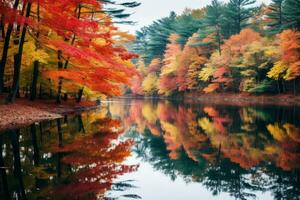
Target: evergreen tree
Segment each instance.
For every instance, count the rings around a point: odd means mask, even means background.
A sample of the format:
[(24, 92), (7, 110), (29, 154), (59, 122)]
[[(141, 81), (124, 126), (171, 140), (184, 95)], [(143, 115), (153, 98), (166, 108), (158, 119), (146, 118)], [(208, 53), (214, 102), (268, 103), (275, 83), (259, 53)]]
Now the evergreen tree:
[(231, 36), (232, 35), (237, 34), (244, 28), (248, 25), (248, 20), (252, 15), (253, 9), (254, 9), (252, 5), (255, 3), (255, 0), (230, 0), (230, 2), (228, 3), (224, 12), (224, 19), (225, 21), (223, 25), (226, 30), (227, 30), (225, 34), (227, 38)]
[(283, 7), (283, 15), (286, 22), (284, 26), (284, 28), (291, 28), (295, 29), (300, 30), (300, 1), (298, 0), (285, 0)]
[(206, 11), (205, 16), (203, 20), (203, 24), (205, 28), (201, 30), (203, 32), (207, 34), (214, 34), (215, 38), (215, 43), (217, 44), (218, 50), (221, 54), (221, 48), (220, 48), (222, 41), (222, 23), (223, 14), (224, 6), (222, 3), (217, 0), (213, 0), (211, 5), (208, 6)]
[(276, 34), (282, 31), (283, 25), (283, 6), (284, 0), (272, 0), (272, 2), (269, 7), (269, 11), (270, 10), (267, 14), (269, 23), (268, 24), (269, 30), (268, 28), (268, 33), (272, 34)]
[(175, 12), (171, 12), (169, 16), (161, 19), (153, 23), (148, 29), (149, 35), (148, 49), (147, 55), (148, 53), (149, 60), (146, 60), (146, 63), (149, 63), (153, 58), (158, 57), (162, 58), (161, 57), (164, 53), (168, 40), (170, 34), (175, 32), (176, 15)]
[(178, 41), (179, 43), (183, 45), (187, 42), (188, 38), (192, 36), (195, 32), (197, 32), (201, 25), (201, 18), (195, 18), (192, 14), (192, 10), (186, 9), (184, 13), (181, 16), (177, 17), (177, 23), (175, 24), (175, 28), (176, 32), (180, 37)]

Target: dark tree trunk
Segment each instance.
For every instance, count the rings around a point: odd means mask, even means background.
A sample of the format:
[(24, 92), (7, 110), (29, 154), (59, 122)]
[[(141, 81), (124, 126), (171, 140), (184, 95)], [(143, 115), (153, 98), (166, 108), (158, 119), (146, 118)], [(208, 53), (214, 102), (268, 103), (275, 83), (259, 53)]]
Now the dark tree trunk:
[(39, 92), (39, 99), (42, 99), (43, 97), (42, 84), (43, 83), (40, 83)]
[(65, 115), (64, 118), (64, 123), (67, 124), (68, 122), (68, 115)]
[(78, 103), (80, 103), (83, 95), (84, 88), (80, 88), (82, 89), (79, 89), (78, 94), (76, 101)]
[(64, 93), (64, 97), (63, 100), (66, 101), (68, 100), (68, 94), (66, 93)]
[[(8, 96), (7, 101), (8, 103), (12, 103), (15, 102), (17, 90), (19, 86), (20, 73), (21, 67), (22, 58), (24, 41), (25, 41), (25, 37), (27, 29), (27, 24), (25, 23), (23, 27), (23, 28), (20, 41), (18, 53), (17, 54), (14, 58), (15, 58), (14, 61), (15, 62), (14, 67), (14, 75), (12, 89)], [(26, 17), (28, 18), (30, 14), (31, 7), (31, 3), (28, 3), (27, 6), (26, 13)]]
[(37, 166), (39, 165), (39, 150), (37, 140), (36, 129), (36, 125), (34, 124), (32, 124), (30, 128), (31, 132), (31, 136), (33, 149), (33, 155), (34, 165)]
[(9, 190), (8, 186), (7, 175), (6, 173), (4, 160), (2, 152), (3, 150), (2, 146), (3, 144), (3, 137), (4, 136), (0, 135), (0, 170), (1, 174), (2, 182), (3, 191), (5, 200), (7, 200), (11, 199)]
[(33, 75), (31, 87), (30, 98), (31, 101), (34, 101), (36, 98), (37, 90), (37, 86), (39, 71), (39, 61), (37, 60), (34, 61)]
[[(61, 102), (61, 98), (62, 82), (62, 77), (60, 77), (59, 80), (58, 86), (56, 99), (56, 103), (60, 104)], [(58, 60), (58, 69), (62, 69), (63, 68), (62, 55), (62, 51), (60, 50), (58, 50), (58, 58), (57, 56)]]
[(59, 49), (57, 53), (58, 63), (58, 69), (62, 69), (63, 68), (62, 55), (62, 51), (60, 50)]
[[(58, 139), (58, 147), (63, 147), (63, 136), (61, 124), (61, 119), (57, 119), (57, 123)], [(56, 166), (57, 173), (57, 177), (60, 178), (62, 173), (62, 162), (61, 164), (62, 153), (58, 152), (57, 155), (57, 168)]]
[(5, 16), (3, 14), (1, 17), (1, 23), (0, 21), (1, 25), (0, 23), (1, 31), (1, 35), (3, 36), (1, 36), (4, 41), (5, 37), (5, 25), (4, 20)]
[(21, 97), (20, 94), (20, 88), (18, 87), (17, 89), (16, 98), (20, 98)]
[(78, 123), (78, 132), (79, 132), (83, 131), (81, 132), (85, 133), (85, 130), (82, 118), (81, 114), (79, 114), (77, 115)]
[[(34, 62), (33, 74), (32, 78), (31, 93), (30, 100), (34, 101), (36, 99), (37, 93), (37, 87), (39, 72), (39, 62), (40, 61), (36, 60)], [(36, 44), (36, 51), (40, 48), (39, 39), (39, 34), (40, 36), (39, 29), (36, 34), (36, 39), (37, 37)], [(38, 22), (40, 22), (40, 5), (38, 0), (37, 10), (37, 14)], [(41, 96), (41, 91), (40, 92), (40, 98)], [(41, 88), (39, 89), (41, 90)]]
[(43, 143), (43, 124), (41, 121), (39, 124), (40, 140), (41, 144)]
[(17, 55), (14, 55), (14, 69), (13, 80), (13, 84), (10, 92), (8, 96), (7, 97), (6, 102), (9, 103), (13, 103), (15, 101), (16, 97), (19, 84), (20, 70), (20, 65), (18, 64), (21, 60), (19, 54), (15, 54)]
[(58, 142), (59, 140), (58, 145), (59, 147), (63, 147), (63, 136), (61, 124), (61, 119), (57, 119), (57, 123), (58, 137)]
[(27, 200), (22, 174), (22, 170), (20, 158), (20, 150), (19, 137), (20, 131), (18, 130), (16, 131), (12, 131), (10, 135), (12, 145), (13, 149), (14, 161), (14, 171), (15, 175), (18, 180), (20, 189), (21, 199), (23, 200)]
[[(0, 65), (0, 92), (3, 92), (4, 86), (4, 76), (5, 68), (7, 60), (7, 58), (9, 47), (11, 35), (13, 28), (13, 24), (9, 24), (7, 30), (4, 43), (2, 54), (2, 57)], [(13, 9), (17, 9), (19, 2), (19, 0), (15, 0), (15, 2), (13, 6)]]
[(51, 79), (47, 79), (49, 80), (50, 87), (49, 92), (49, 99), (52, 99), (53, 95), (52, 84), (51, 83)]
[(62, 87), (62, 78), (59, 78), (59, 81), (57, 94), (56, 99), (56, 103), (60, 104), (61, 103), (61, 99)]

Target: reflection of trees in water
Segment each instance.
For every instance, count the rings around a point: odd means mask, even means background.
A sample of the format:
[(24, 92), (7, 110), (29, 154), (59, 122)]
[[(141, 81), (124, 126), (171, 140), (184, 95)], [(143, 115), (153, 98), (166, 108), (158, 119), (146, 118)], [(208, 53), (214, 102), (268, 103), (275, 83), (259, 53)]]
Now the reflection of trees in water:
[(66, 117), (52, 122), (43, 122), (38, 125), (34, 124), (27, 128), (15, 131), (8, 131), (0, 135), (0, 172), (1, 176), (0, 185), (2, 191), (0, 194), (0, 199), (92, 199), (101, 198), (110, 199), (104, 195), (109, 190), (123, 191), (123, 196), (131, 199), (139, 197), (133, 194), (126, 194), (126, 190), (134, 187), (131, 181), (127, 181), (115, 183), (115, 178), (122, 174), (137, 170), (137, 166), (133, 165), (125, 165), (121, 163), (129, 156), (132, 143), (130, 140), (116, 143), (115, 141), (121, 136), (122, 132), (121, 122), (104, 117), (103, 112), (95, 113), (91, 112), (80, 115)]
[(180, 150), (180, 159), (172, 160), (169, 157), (169, 153), (166, 149), (166, 145), (162, 139), (158, 137), (152, 135), (149, 130), (146, 129), (143, 136), (137, 135), (137, 139), (136, 144), (134, 148), (134, 152), (145, 161), (151, 163), (154, 167), (154, 168), (159, 170), (170, 177), (173, 181), (179, 176), (183, 177), (187, 182), (194, 181), (200, 181), (201, 177), (201, 168), (203, 171), (205, 167), (205, 163), (201, 162), (196, 162), (188, 158), (186, 154), (183, 150)]
[(300, 117), (299, 109), (284, 107), (247, 107), (199, 106), (195, 105), (185, 106), (162, 102), (155, 103), (138, 101), (134, 101), (127, 110), (129, 114), (123, 118), (127, 127), (131, 127), (129, 134), (134, 137), (137, 142), (135, 146), (135, 152), (147, 162), (151, 163), (154, 167), (174, 179), (179, 175), (187, 181), (200, 182), (216, 195), (222, 192), (226, 192), (237, 199), (243, 199), (256, 198), (255, 193), (259, 191), (263, 192), (270, 191), (275, 199), (298, 199), (300, 195), (299, 173), (300, 163), (300, 128), (295, 119)]

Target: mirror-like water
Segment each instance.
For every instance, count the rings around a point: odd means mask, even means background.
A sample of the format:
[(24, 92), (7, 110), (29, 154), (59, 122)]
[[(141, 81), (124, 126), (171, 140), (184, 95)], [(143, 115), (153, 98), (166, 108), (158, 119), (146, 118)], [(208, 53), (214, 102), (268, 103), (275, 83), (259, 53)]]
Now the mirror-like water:
[(186, 199), (192, 200), (209, 199), (300, 199), (300, 109), (295, 107), (243, 107), (200, 105), (186, 105), (163, 101), (156, 102), (143, 100), (116, 100), (105, 103), (100, 110), (79, 114), (69, 115), (62, 119), (32, 125), (19, 130), (7, 131), (0, 134), (0, 167), (1, 177), (0, 182), (1, 190), (0, 199), (143, 199), (147, 200)]

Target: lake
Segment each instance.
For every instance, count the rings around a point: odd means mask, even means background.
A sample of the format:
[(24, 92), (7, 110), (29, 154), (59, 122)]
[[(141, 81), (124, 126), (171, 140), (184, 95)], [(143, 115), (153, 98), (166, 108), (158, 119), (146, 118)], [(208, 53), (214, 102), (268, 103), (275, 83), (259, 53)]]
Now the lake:
[(159, 200), (240, 199), (300, 199), (300, 107), (263, 106), (241, 107), (216, 105), (188, 104), (168, 101), (134, 100), (115, 100), (104, 102), (98, 110), (81, 113), (74, 113), (57, 120), (38, 123), (16, 130), (10, 130), (0, 133), (0, 169), (1, 175), (0, 184), (1, 188), (0, 199), (129, 199)]

